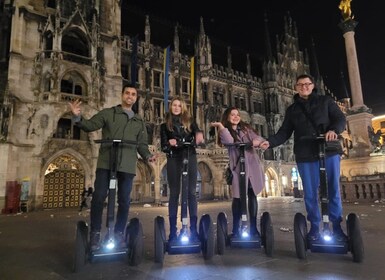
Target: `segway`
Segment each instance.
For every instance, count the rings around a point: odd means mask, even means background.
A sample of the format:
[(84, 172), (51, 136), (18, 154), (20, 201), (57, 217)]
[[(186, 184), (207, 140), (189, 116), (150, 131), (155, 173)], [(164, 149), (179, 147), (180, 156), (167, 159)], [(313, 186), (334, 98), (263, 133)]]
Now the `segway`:
[(233, 146), (239, 148), (239, 162), (240, 166), (239, 181), (240, 190), (241, 210), (241, 225), (240, 234), (235, 236), (228, 234), (227, 225), (228, 225), (226, 213), (220, 212), (217, 217), (217, 251), (219, 255), (223, 255), (225, 252), (226, 246), (245, 248), (259, 248), (263, 247), (267, 256), (272, 256), (274, 244), (274, 235), (270, 213), (264, 211), (260, 219), (260, 235), (256, 234), (252, 235), (248, 229), (248, 218), (246, 196), (247, 183), (246, 181), (245, 158), (245, 150), (252, 147), (252, 143), (233, 143), (231, 144), (223, 144), (228, 147)]
[(210, 215), (204, 213), (199, 222), (198, 240), (191, 238), (188, 228), (188, 224), (187, 207), (189, 180), (188, 181), (189, 148), (194, 146), (194, 142), (188, 142), (183, 139), (176, 144), (183, 149), (183, 159), (181, 180), (182, 184), (181, 191), (181, 216), (182, 226), (179, 235), (176, 239), (169, 241), (167, 239), (165, 229), (165, 222), (164, 217), (158, 215), (155, 219), (154, 226), (154, 239), (155, 262), (163, 264), (165, 254), (167, 251), (169, 255), (202, 253), (204, 259), (209, 260), (214, 256), (214, 247), (215, 245), (213, 224)]
[(75, 252), (73, 270), (76, 272), (83, 268), (86, 263), (101, 258), (127, 256), (128, 262), (131, 265), (137, 265), (142, 261), (143, 255), (143, 231), (141, 223), (138, 218), (132, 218), (126, 228), (124, 234), (126, 246), (118, 246), (115, 242), (113, 225), (114, 223), (115, 202), (116, 192), (118, 186), (117, 173), (117, 165), (116, 161), (118, 153), (118, 148), (120, 144), (137, 145), (136, 141), (122, 140), (95, 140), (95, 143), (108, 144), (111, 146), (111, 162), (110, 177), (108, 193), (107, 216), (106, 223), (107, 231), (98, 250), (92, 250), (89, 243), (88, 234), (89, 230), (86, 221), (78, 221), (76, 229)]
[(319, 152), (319, 165), (320, 187), (320, 201), (322, 220), (322, 224), (323, 224), (320, 236), (317, 240), (308, 240), (307, 235), (307, 225), (305, 216), (301, 213), (296, 213), (294, 220), (294, 232), (296, 252), (298, 259), (306, 259), (307, 255), (307, 251), (325, 253), (346, 254), (350, 251), (352, 254), (354, 262), (363, 262), (364, 251), (359, 220), (356, 214), (352, 213), (348, 215), (346, 220), (347, 228), (347, 240), (337, 240), (334, 238), (330, 229), (328, 203), (328, 189), (327, 176), (325, 164), (326, 160), (325, 155), (325, 150), (326, 144), (324, 134), (312, 139), (317, 141)]

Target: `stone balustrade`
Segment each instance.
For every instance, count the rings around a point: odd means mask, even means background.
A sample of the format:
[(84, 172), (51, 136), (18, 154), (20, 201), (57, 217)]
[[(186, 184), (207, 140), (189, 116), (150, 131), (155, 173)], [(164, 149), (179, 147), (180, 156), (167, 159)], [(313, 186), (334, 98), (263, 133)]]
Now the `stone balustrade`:
[(340, 188), (341, 186), (341, 196), (344, 201), (358, 201), (367, 202), (379, 200), (385, 200), (385, 179), (378, 179), (376, 180), (367, 180), (363, 181), (359, 180), (353, 181), (341, 181)]

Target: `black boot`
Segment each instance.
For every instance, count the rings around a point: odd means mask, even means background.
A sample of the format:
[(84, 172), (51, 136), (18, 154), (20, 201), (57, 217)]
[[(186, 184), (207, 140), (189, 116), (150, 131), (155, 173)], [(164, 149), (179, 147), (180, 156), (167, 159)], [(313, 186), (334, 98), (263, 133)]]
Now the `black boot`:
[(175, 216), (170, 216), (169, 219), (170, 228), (169, 241), (172, 241), (177, 239), (177, 226), (176, 228), (177, 222), (177, 217)]
[(239, 236), (239, 232), (241, 213), (241, 203), (240, 198), (233, 198), (232, 205), (233, 224), (233, 228), (232, 233), (233, 236)]
[(101, 234), (100, 231), (91, 231), (90, 234), (90, 243), (91, 251), (95, 251), (100, 249)]
[(190, 235), (192, 240), (194, 241), (198, 241), (199, 239), (199, 237), (197, 229), (197, 216), (194, 216), (190, 217)]
[(250, 220), (250, 235), (259, 235), (259, 233), (257, 229), (257, 220), (258, 204), (257, 199), (254, 193), (252, 188), (248, 188), (248, 208)]

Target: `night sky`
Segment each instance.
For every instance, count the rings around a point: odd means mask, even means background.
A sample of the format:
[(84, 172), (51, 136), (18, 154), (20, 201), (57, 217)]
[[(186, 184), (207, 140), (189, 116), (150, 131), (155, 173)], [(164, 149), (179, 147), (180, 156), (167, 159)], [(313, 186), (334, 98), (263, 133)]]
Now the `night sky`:
[[(285, 0), (243, 1), (227, 1), (234, 4), (229, 5), (219, 4), (226, 2), (196, 1), (175, 1), (123, 0), (122, 21), (123, 25), (122, 32), (132, 36), (138, 34), (142, 40), (144, 36), (144, 15), (150, 15), (151, 31), (151, 41), (163, 47), (173, 43), (174, 26), (178, 23), (181, 27), (179, 32), (182, 52), (189, 54), (193, 49), (193, 39), (199, 30), (200, 16), (204, 19), (205, 32), (209, 37), (215, 51), (213, 59), (216, 64), (226, 65), (226, 59), (222, 61), (227, 52), (227, 46), (231, 46), (233, 66), (236, 70), (246, 71), (246, 53), (250, 53), (253, 75), (261, 76), (260, 64), (265, 52), (264, 27), (264, 13), (267, 13), (271, 44), (274, 49), (276, 42), (276, 35), (283, 35), (284, 17), (288, 12), (297, 26), (300, 39), (299, 43), (302, 50), (306, 48), (310, 51), (312, 38), (314, 42), (320, 71), (326, 85), (337, 97), (344, 97), (341, 88), (341, 72), (345, 78), (345, 83), (349, 90), (349, 86), (344, 39), (338, 26), (342, 18), (338, 6), (341, 0)], [(385, 114), (385, 33), (380, 22), (383, 12), (375, 3), (379, 1), (353, 0), (351, 4), (353, 16), (358, 23), (355, 32), (357, 54), (360, 70), (364, 104), (373, 109), (374, 115)], [(251, 5), (259, 7), (253, 9)]]

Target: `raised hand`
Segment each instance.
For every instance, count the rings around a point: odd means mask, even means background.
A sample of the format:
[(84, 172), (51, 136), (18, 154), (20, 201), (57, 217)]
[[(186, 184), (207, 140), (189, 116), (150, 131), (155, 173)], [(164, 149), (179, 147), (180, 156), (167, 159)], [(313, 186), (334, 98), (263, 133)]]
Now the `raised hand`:
[(79, 106), (83, 103), (78, 99), (77, 99), (73, 101), (68, 103), (69, 109), (71, 110), (72, 114), (76, 116), (80, 116), (81, 112), (81, 107)]
[(212, 127), (218, 128), (219, 130), (224, 129), (224, 127), (222, 123), (220, 122), (211, 122), (210, 125)]

